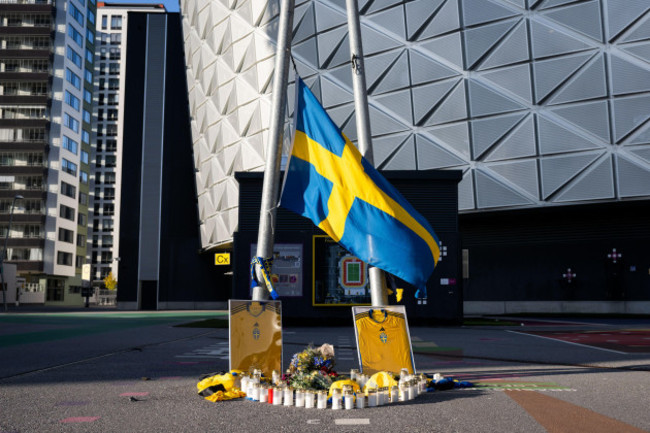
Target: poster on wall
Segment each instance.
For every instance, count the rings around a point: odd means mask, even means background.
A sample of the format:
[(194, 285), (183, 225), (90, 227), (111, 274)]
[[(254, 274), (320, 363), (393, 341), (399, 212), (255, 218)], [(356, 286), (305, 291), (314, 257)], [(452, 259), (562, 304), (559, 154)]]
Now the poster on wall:
[(370, 294), (367, 265), (359, 259), (351, 254), (330, 238), (326, 236), (314, 236), (313, 241), (314, 264), (313, 281), (313, 305), (319, 306), (361, 305), (370, 303)]
[[(286, 244), (280, 243), (274, 245), (273, 252), (273, 260), (271, 274), (272, 283), (276, 291), (280, 297), (299, 297), (303, 296), (302, 282), (303, 268), (302, 270), (303, 256), (303, 248), (302, 244)], [(251, 244), (251, 257), (256, 256), (257, 244)], [(250, 293), (252, 296), (252, 288)]]
[(252, 371), (259, 368), (265, 376), (270, 377), (273, 370), (282, 371), (282, 334), (281, 301), (273, 301), (229, 300), (229, 330), (230, 370)]
[(405, 306), (394, 306), (376, 307), (366, 306), (364, 307), (352, 307), (359, 362), (361, 371), (365, 374), (370, 375), (380, 371), (386, 371), (398, 374), (405, 367), (411, 375), (415, 373), (415, 368)]

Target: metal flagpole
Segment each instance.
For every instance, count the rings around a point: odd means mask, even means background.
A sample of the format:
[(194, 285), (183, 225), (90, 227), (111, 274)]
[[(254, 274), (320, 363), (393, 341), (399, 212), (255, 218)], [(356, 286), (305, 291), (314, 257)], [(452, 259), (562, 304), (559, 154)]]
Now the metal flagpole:
[[(358, 148), (369, 163), (374, 164), (372, 147), (366, 84), (363, 60), (363, 53), (357, 0), (346, 0), (351, 58), (352, 64), (352, 78), (354, 94), (357, 130)], [(369, 265), (369, 277), (371, 300), (372, 306), (384, 306), (389, 305), (384, 273), (378, 268)]]
[[(288, 78), (292, 31), (295, 0), (281, 0), (273, 86), (272, 91), (272, 116), (269, 131), (265, 170), (263, 185), (257, 248), (256, 255), (264, 259), (271, 258), (273, 252), (274, 234), (274, 222), (278, 200), (283, 134), (285, 121), (286, 93)], [(268, 300), (269, 294), (261, 270), (261, 265), (257, 264), (254, 269), (260, 286), (253, 288), (252, 300)]]

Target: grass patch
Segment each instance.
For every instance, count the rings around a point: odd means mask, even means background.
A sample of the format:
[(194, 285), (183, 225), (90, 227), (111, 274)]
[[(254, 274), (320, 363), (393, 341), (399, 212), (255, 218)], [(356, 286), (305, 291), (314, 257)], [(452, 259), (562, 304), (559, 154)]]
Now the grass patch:
[(228, 328), (229, 322), (227, 318), (223, 319), (219, 318), (209, 319), (177, 325), (176, 327), (201, 328)]
[(504, 320), (481, 318), (471, 318), (463, 320), (463, 326), (518, 326), (521, 324), (517, 322), (508, 321)]

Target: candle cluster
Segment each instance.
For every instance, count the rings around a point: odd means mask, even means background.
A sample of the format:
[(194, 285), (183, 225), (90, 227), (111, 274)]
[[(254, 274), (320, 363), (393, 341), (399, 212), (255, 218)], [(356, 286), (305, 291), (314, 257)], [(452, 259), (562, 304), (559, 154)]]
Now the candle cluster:
[(295, 389), (282, 380), (277, 372), (273, 372), (270, 382), (264, 380), (260, 372), (256, 370), (250, 375), (242, 374), (240, 381), (241, 388), (245, 393), (248, 400), (277, 405), (324, 409), (340, 410), (363, 409), (367, 407), (374, 407), (411, 400), (427, 390), (428, 378), (422, 374), (418, 375), (410, 374), (407, 369), (402, 369), (399, 380), (394, 380), (391, 373), (381, 372), (369, 377), (353, 369), (350, 373), (350, 380), (340, 375), (340, 382), (343, 386), (332, 385), (328, 396), (328, 390), (315, 390)]

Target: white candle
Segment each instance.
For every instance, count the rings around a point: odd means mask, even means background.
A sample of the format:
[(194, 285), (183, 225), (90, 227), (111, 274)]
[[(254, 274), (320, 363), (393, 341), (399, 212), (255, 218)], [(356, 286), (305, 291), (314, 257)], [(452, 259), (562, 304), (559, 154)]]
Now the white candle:
[(319, 391), (318, 394), (317, 408), (320, 409), (325, 409), (327, 406), (327, 393), (324, 391)]
[(390, 399), (391, 403), (394, 403), (398, 401), (399, 400), (399, 396), (398, 387), (394, 386), (393, 385), (390, 389)]
[(310, 391), (307, 391), (305, 394), (305, 408), (314, 408), (315, 399), (315, 395), (314, 392)]
[(356, 396), (356, 405), (358, 409), (363, 409), (365, 406), (365, 398), (364, 394), (360, 392)]
[(342, 398), (340, 389), (334, 389), (332, 392), (332, 409), (335, 410), (341, 409), (341, 400)]
[(368, 407), (373, 407), (377, 406), (378, 402), (377, 401), (377, 393), (376, 389), (370, 389), (368, 392)]
[(268, 389), (265, 387), (267, 386), (264, 386), (260, 388), (259, 397), (259, 401), (265, 403), (268, 401)]
[(295, 395), (295, 406), (298, 407), (304, 407), (305, 401), (305, 396), (304, 391), (300, 390), (296, 390)]
[(283, 399), (283, 392), (281, 388), (277, 387), (273, 389), (273, 405), (282, 405)]
[(344, 397), (344, 402), (345, 408), (346, 410), (350, 410), (354, 408), (354, 398), (353, 394), (346, 394)]
[(283, 395), (284, 402), (284, 406), (292, 406), (293, 404), (293, 389), (291, 388), (286, 388), (284, 391), (284, 397)]

